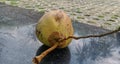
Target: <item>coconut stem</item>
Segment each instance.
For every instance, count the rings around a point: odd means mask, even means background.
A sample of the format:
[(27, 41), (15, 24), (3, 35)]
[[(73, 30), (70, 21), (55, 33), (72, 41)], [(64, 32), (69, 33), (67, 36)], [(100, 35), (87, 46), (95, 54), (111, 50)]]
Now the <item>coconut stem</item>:
[(79, 39), (84, 38), (97, 37), (101, 37), (115, 33), (119, 31), (120, 31), (120, 26), (119, 28), (113, 31), (101, 34), (97, 35), (91, 35), (78, 37), (74, 36), (70, 36), (61, 40), (60, 41), (60, 42), (66, 40), (70, 39), (71, 38), (78, 40)]
[(45, 56), (56, 48), (57, 48), (58, 44), (57, 42), (56, 44), (55, 44), (51, 47), (42, 53), (38, 56), (34, 57), (32, 61), (33, 63), (34, 64), (39, 64), (41, 61)]

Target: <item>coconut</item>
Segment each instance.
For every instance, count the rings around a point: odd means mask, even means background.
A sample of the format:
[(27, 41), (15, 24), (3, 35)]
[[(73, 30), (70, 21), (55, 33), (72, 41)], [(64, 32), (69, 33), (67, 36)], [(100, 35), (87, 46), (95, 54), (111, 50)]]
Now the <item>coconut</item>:
[(73, 29), (72, 25), (71, 20), (65, 12), (61, 10), (53, 10), (51, 11), (50, 11), (46, 13), (41, 17), (36, 26), (36, 35), (39, 40), (44, 44), (51, 47), (52, 46), (57, 43), (59, 43), (57, 48), (64, 48), (68, 46), (68, 45), (71, 41), (71, 39), (65, 40), (60, 42), (60, 40), (61, 40), (70, 36), (73, 35)]

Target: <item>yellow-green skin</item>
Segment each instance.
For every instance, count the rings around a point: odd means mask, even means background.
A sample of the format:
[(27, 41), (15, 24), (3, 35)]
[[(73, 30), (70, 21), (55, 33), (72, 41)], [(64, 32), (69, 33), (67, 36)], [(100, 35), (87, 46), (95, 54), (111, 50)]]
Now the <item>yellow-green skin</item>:
[(67, 38), (69, 36), (73, 35), (73, 29), (72, 25), (71, 20), (63, 11), (59, 10), (53, 10), (51, 11), (50, 11), (44, 14), (42, 17), (38, 22), (36, 26), (36, 35), (39, 40), (44, 44), (48, 46), (51, 46), (55, 44), (56, 43), (60, 43), (58, 47), (59, 48), (63, 48), (68, 46), (68, 45), (71, 41), (71, 39), (65, 40), (67, 41), (59, 42), (56, 40)]

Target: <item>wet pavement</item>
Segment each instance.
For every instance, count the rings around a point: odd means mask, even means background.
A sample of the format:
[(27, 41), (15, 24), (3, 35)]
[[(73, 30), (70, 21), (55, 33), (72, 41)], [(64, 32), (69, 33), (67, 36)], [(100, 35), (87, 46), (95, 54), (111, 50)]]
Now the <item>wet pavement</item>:
[[(42, 43), (38, 41), (34, 32), (35, 32), (35, 27), (36, 23), (38, 20), (43, 14), (44, 13), (34, 12), (36, 11), (21, 8), (10, 6), (0, 3), (0, 64), (32, 64), (32, 59), (34, 56), (39, 54), (49, 47), (43, 45)], [(99, 38), (91, 38), (76, 40), (72, 40), (72, 41), (68, 47), (63, 49), (56, 49), (45, 57), (40, 64), (120, 64), (120, 33), (115, 33), (117, 34), (114, 34)], [(106, 30), (101, 28), (85, 24), (75, 21), (73, 21), (74, 33), (75, 36), (83, 36), (93, 34), (98, 34), (110, 31), (111, 30)]]

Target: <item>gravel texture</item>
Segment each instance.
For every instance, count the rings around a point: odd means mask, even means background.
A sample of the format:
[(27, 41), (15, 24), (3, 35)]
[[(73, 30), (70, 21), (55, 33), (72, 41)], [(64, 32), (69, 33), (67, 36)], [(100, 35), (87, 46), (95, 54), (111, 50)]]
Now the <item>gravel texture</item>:
[(44, 12), (48, 11), (52, 9), (60, 9), (65, 11), (71, 18), (80, 22), (96, 26), (101, 27), (107, 29), (113, 30), (119, 27), (117, 26), (120, 26), (120, 0), (1, 0), (0, 2), (3, 2), (9, 5), (17, 6), (22, 8), (33, 9), (36, 11)]

